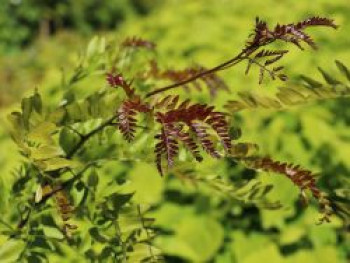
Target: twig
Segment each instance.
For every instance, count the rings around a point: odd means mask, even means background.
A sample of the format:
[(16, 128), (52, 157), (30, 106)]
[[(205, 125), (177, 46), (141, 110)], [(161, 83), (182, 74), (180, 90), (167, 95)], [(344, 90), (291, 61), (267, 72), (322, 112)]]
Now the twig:
[(2, 224), (12, 231), (16, 230), (9, 224), (2, 219), (0, 217), (0, 223)]
[(75, 133), (81, 138), (83, 137), (83, 134), (79, 132), (79, 131), (74, 128), (70, 126), (67, 126), (67, 128), (71, 130)]
[(71, 159), (74, 154), (93, 136), (97, 133), (101, 131), (106, 127), (112, 124), (113, 122), (113, 121), (118, 117), (114, 115), (114, 116), (107, 120), (99, 126), (94, 129), (88, 133), (83, 135), (81, 135), (81, 138), (79, 142), (67, 155), (66, 157), (67, 159)]
[[(141, 209), (141, 205), (137, 205), (138, 214), (140, 219), (141, 224), (144, 229), (146, 233), (147, 238), (149, 241), (150, 242), (151, 237), (149, 232), (146, 226), (142, 216)], [(151, 244), (148, 244), (148, 245), (150, 256), (153, 259), (151, 260), (155, 259), (155, 257), (153, 253)]]
[[(79, 143), (68, 153), (66, 157), (67, 159), (71, 159), (78, 150), (93, 136), (111, 124), (115, 120), (117, 116), (114, 115), (114, 116), (108, 119), (99, 126), (94, 129), (88, 133), (86, 134), (81, 134)], [(53, 191), (44, 196), (40, 202), (35, 204), (35, 205), (39, 205), (45, 203), (51, 196), (65, 188), (69, 185), (71, 185), (76, 179), (81, 177), (83, 173), (90, 165), (87, 165), (82, 171), (72, 178), (68, 180), (61, 185), (56, 187)], [(29, 219), (31, 213), (31, 209), (30, 209), (26, 217), (21, 219), (17, 227), (19, 229), (23, 228), (27, 223)], [(55, 174), (58, 174), (58, 171), (54, 171)], [(31, 199), (28, 201), (30, 202), (33, 200)]]
[(221, 64), (210, 69), (202, 72), (194, 76), (183, 81), (181, 81), (165, 87), (157, 89), (146, 94), (146, 98), (149, 97), (153, 96), (159, 93), (167, 91), (171, 89), (178, 88), (176, 87), (182, 86), (204, 76), (214, 73), (218, 71), (226, 69), (235, 65), (239, 63), (251, 53), (253, 51), (249, 51), (249, 53), (243, 51), (233, 58), (229, 59), (229, 60), (222, 63)]
[(255, 59), (247, 57), (246, 59), (250, 61), (249, 62), (250, 64), (254, 64), (258, 66), (259, 67), (264, 71), (269, 73), (270, 76), (273, 80), (276, 77), (274, 72), (266, 67), (266, 66), (262, 64)]

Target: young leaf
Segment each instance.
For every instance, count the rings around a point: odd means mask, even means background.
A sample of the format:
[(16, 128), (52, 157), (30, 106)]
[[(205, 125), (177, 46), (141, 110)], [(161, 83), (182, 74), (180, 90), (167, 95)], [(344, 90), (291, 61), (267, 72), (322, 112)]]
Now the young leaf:
[(325, 71), (321, 68), (319, 67), (318, 69), (321, 73), (324, 78), (328, 84), (332, 85), (336, 85), (341, 84), (341, 82), (332, 77), (332, 76)]
[(335, 62), (338, 68), (343, 74), (347, 79), (349, 82), (350, 80), (350, 72), (348, 68), (341, 62), (337, 60)]

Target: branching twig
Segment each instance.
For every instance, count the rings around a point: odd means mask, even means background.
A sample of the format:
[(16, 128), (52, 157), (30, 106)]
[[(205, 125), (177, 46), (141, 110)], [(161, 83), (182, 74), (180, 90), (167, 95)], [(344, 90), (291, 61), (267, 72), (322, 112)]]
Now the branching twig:
[(182, 86), (191, 82), (195, 80), (222, 70), (226, 69), (235, 65), (241, 62), (247, 55), (246, 53), (242, 51), (241, 53), (225, 62), (221, 63), (221, 64), (210, 69), (202, 72), (190, 78), (183, 81), (181, 81), (165, 87), (157, 89), (146, 94), (146, 98), (149, 97), (153, 96), (159, 93), (163, 92)]
[[(110, 126), (117, 117), (115, 115), (108, 119), (100, 125), (88, 133), (86, 134), (80, 134), (80, 140), (74, 148), (68, 153), (66, 157), (67, 159), (71, 159), (78, 150), (93, 136), (104, 129), (106, 127)], [(52, 196), (56, 193), (62, 190), (70, 185), (83, 175), (82, 174), (92, 165), (87, 165), (84, 169), (72, 178), (60, 185), (55, 187), (51, 192), (41, 198), (40, 202), (39, 202), (35, 204), (37, 206), (43, 204)], [(31, 212), (31, 208), (25, 218), (21, 218), (20, 222), (18, 224), (17, 228), (20, 229), (24, 227), (27, 223), (29, 219)], [(60, 173), (58, 171), (54, 171), (55, 175), (57, 175)], [(28, 200), (29, 203), (33, 202), (33, 198), (29, 199), (31, 200)]]
[(274, 78), (275, 80), (275, 76), (276, 77), (274, 72), (264, 65), (260, 63), (260, 62), (253, 58), (246, 58), (248, 59), (250, 64), (254, 64), (258, 66), (260, 69), (260, 71), (267, 72), (273, 80)]
[(112, 124), (113, 122), (113, 121), (118, 117), (114, 115), (114, 116), (110, 118), (103, 123), (99, 126), (94, 129), (88, 133), (83, 135), (81, 135), (81, 139), (80, 140), (74, 148), (68, 153), (66, 157), (67, 159), (71, 159), (74, 154), (93, 136), (104, 129), (106, 127)]

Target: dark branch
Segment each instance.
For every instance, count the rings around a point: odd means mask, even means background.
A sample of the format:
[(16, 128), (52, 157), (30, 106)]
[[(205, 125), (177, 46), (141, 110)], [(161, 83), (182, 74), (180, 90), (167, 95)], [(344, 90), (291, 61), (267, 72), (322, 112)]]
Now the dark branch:
[(225, 62), (221, 63), (221, 64), (210, 69), (202, 72), (194, 76), (183, 81), (181, 81), (165, 87), (157, 89), (146, 94), (146, 98), (156, 95), (156, 94), (164, 92), (184, 85), (203, 77), (228, 68), (233, 66), (237, 64), (243, 60), (247, 55), (246, 53), (242, 52), (236, 56)]
[(84, 135), (81, 135), (81, 138), (78, 144), (68, 153), (66, 157), (67, 159), (71, 159), (74, 154), (93, 136), (104, 129), (106, 127), (112, 124), (113, 122), (117, 117), (118, 116), (114, 116), (107, 120), (99, 126), (94, 129), (88, 133)]

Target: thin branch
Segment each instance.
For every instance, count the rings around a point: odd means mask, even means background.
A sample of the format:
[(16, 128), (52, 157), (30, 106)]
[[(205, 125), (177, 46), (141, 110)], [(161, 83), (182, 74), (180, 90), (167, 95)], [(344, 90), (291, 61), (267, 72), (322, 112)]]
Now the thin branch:
[(75, 182), (80, 179), (83, 175), (91, 166), (95, 165), (96, 162), (90, 162), (92, 163), (88, 163), (79, 173), (75, 173), (72, 171), (71, 171), (73, 174), (73, 177), (65, 181), (59, 185), (57, 186), (44, 196), (42, 198), (37, 204), (43, 203), (51, 197), (56, 193), (70, 186)]
[(119, 240), (122, 250), (123, 257), (123, 261), (121, 262), (126, 263), (127, 263), (127, 251), (126, 242), (123, 241), (122, 236), (121, 230), (118, 222), (115, 218), (113, 221), (115, 229), (117, 233), (117, 236)]
[(61, 184), (61, 189), (63, 189), (71, 185), (76, 181), (80, 179), (83, 175), (90, 167), (95, 165), (96, 163), (96, 161), (95, 161), (87, 164), (80, 172), (76, 174), (72, 171), (71, 171), (74, 176)]
[(254, 64), (256, 65), (264, 71), (268, 73), (272, 79), (276, 77), (274, 72), (266, 67), (266, 66), (262, 64), (258, 61), (255, 59), (251, 58), (247, 57), (249, 58), (245, 58), (248, 59), (250, 64)]
[[(26, 211), (22, 214), (20, 214), (21, 220), (19, 222), (17, 226), (17, 229), (21, 229), (28, 223), (32, 210), (32, 208), (30, 207), (28, 207), (27, 211)], [(23, 214), (26, 212), (27, 213), (23, 218)]]
[(76, 134), (77, 134), (81, 139), (84, 135), (74, 128), (70, 126), (65, 126)]
[(167, 91), (189, 83), (199, 78), (212, 74), (221, 70), (223, 70), (233, 66), (239, 63), (251, 53), (253, 51), (249, 51), (248, 55), (247, 52), (243, 51), (241, 53), (225, 62), (222, 63), (208, 70), (202, 72), (190, 78), (183, 81), (178, 82), (162, 88), (157, 89), (146, 94), (146, 98), (153, 96), (159, 93)]
[[(88, 133), (83, 135), (82, 133), (80, 136), (80, 140), (78, 144), (72, 149), (70, 153), (68, 153), (66, 157), (67, 159), (71, 159), (76, 152), (93, 136), (104, 129), (106, 127), (110, 126), (117, 117), (118, 116), (114, 116), (108, 119), (99, 126), (94, 129)], [(44, 203), (53, 195), (57, 192), (60, 191), (70, 185), (76, 180), (81, 177), (83, 173), (90, 165), (89, 165), (82, 170), (84, 171), (82, 171), (72, 178), (65, 182), (61, 185), (57, 187), (51, 192), (45, 196), (44, 196), (40, 202), (35, 204), (35, 206), (37, 206)], [(31, 209), (30, 209), (26, 217), (21, 219), (17, 227), (19, 229), (23, 228), (27, 223), (29, 219), (31, 213)], [(33, 200), (31, 199), (28, 201), (30, 202)], [(57, 173), (57, 171), (54, 172)]]
[(0, 217), (0, 223), (2, 224), (12, 231), (16, 230), (9, 224), (2, 219)]
[[(142, 216), (141, 207), (141, 205), (137, 205), (137, 208), (139, 217), (141, 224), (144, 229), (149, 242), (150, 242), (151, 238), (151, 236), (148, 230), (148, 229), (145, 224), (144, 220)], [(154, 260), (155, 258), (155, 256), (154, 256), (151, 244), (149, 243), (148, 245), (148, 247), (151, 259)]]
[(117, 116), (114, 115), (114, 116), (107, 120), (99, 126), (94, 129), (88, 133), (84, 135), (82, 135), (80, 140), (78, 144), (68, 153), (66, 157), (67, 159), (71, 159), (74, 154), (93, 136), (104, 129), (105, 127), (110, 126), (117, 117)]

